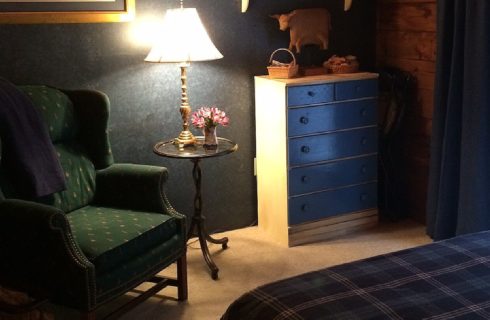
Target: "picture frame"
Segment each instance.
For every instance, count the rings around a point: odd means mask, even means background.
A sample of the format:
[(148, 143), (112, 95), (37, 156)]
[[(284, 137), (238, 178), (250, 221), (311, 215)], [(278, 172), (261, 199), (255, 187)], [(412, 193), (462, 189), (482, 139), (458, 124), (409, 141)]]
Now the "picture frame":
[(114, 22), (123, 22), (130, 21), (134, 18), (135, 12), (135, 0), (0, 0), (0, 24), (26, 24), (49, 23), (91, 23)]
[[(249, 0), (242, 0), (241, 5), (241, 12), (244, 13), (248, 10), (249, 4)], [(352, 5), (352, 0), (344, 0), (344, 11), (349, 11)]]

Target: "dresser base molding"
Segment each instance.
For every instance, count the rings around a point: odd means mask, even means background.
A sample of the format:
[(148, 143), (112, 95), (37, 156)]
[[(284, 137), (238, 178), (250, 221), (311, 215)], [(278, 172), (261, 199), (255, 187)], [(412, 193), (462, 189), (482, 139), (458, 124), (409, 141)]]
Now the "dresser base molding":
[(289, 244), (288, 242), (289, 247), (300, 245), (323, 240), (327, 240), (336, 237), (358, 231), (368, 229), (378, 224), (378, 210), (376, 209), (371, 210), (363, 211), (336, 216), (312, 222), (305, 223), (289, 227)]

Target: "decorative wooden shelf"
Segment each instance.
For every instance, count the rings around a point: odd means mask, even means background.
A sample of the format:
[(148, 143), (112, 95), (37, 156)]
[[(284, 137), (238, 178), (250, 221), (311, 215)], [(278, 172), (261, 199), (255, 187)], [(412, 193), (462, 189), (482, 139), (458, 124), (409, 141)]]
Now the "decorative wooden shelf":
[[(249, 4), (249, 0), (242, 0), (242, 5), (241, 12), (244, 13), (247, 11)], [(344, 0), (344, 11), (348, 11), (350, 9), (352, 4), (352, 0)]]

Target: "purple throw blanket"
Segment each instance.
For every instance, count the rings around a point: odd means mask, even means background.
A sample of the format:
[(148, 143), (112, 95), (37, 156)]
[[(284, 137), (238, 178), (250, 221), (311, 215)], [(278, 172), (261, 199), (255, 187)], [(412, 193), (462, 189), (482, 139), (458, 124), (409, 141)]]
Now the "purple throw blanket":
[(4, 171), (19, 197), (34, 198), (45, 196), (65, 189), (65, 183), (63, 171), (57, 157), (47, 129), (43, 120), (30, 99), (13, 84), (4, 79), (0, 78), (0, 135), (2, 153), (1, 160)]

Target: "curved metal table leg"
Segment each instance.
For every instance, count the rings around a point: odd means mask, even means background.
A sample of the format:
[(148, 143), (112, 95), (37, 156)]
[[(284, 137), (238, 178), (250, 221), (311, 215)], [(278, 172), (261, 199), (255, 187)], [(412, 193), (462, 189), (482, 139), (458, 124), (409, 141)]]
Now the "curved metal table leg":
[(207, 241), (216, 244), (221, 244), (223, 249), (227, 249), (228, 248), (227, 244), (229, 239), (227, 238), (229, 237), (224, 237), (220, 239), (216, 239), (211, 237), (204, 229), (204, 235)]
[(210, 254), (202, 228), (198, 228), (198, 236), (202, 252), (205, 260), (207, 264), (211, 271), (211, 276), (213, 280), (216, 280), (218, 277), (219, 268), (216, 265), (212, 259)]
[(188, 234), (188, 238), (194, 235), (194, 229), (196, 229), (199, 241), (204, 258), (211, 272), (212, 279), (217, 280), (219, 269), (212, 259), (206, 241), (216, 244), (221, 244), (223, 249), (227, 249), (228, 238), (216, 239), (212, 238), (207, 232), (204, 225), (205, 218), (202, 215), (202, 206), (201, 183), (201, 179), (202, 175), (200, 166), (199, 165), (200, 159), (192, 159), (193, 165), (193, 176), (196, 192), (194, 199), (194, 214), (192, 218), (191, 227)]

